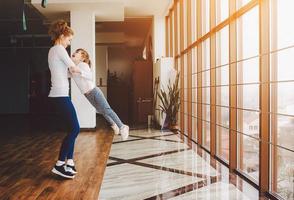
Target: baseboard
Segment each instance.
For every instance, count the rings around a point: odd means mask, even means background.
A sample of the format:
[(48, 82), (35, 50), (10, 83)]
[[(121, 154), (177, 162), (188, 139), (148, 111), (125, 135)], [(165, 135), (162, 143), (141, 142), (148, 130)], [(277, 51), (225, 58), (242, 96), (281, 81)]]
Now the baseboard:
[(92, 132), (97, 130), (97, 127), (93, 128), (80, 128), (80, 132)]

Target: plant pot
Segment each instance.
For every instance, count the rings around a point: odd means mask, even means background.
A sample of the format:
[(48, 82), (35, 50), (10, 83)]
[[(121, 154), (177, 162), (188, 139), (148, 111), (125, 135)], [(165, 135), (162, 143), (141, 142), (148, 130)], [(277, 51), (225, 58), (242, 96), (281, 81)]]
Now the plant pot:
[(170, 126), (169, 124), (169, 128), (171, 131), (175, 131), (179, 130), (179, 128), (177, 124), (171, 124)]
[(161, 130), (164, 130), (169, 129), (170, 120), (166, 115), (165, 118), (161, 128)]

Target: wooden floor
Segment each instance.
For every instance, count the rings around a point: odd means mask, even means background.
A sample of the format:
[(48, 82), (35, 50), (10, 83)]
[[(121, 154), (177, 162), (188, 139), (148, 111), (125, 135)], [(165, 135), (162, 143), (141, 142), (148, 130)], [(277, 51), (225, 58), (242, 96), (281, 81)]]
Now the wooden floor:
[(64, 199), (75, 200), (83, 199), (90, 200), (97, 200), (105, 169), (107, 160), (112, 143), (113, 135), (110, 130), (105, 127), (93, 132), (81, 132), (77, 139), (75, 147), (75, 158), (78, 173), (73, 180), (64, 180), (52, 174), (51, 170), (56, 162), (61, 142), (65, 134), (61, 132), (45, 132), (22, 134), (5, 138), (1, 138), (0, 147), (0, 200), (18, 200), (22, 199), (27, 200), (39, 199), (66, 200)]

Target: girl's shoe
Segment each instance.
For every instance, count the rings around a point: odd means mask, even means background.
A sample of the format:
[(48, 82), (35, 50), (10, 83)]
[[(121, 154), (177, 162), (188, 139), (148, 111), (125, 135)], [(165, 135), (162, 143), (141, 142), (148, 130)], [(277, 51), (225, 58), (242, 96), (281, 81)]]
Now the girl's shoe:
[(113, 125), (111, 125), (111, 127), (113, 130), (115, 135), (119, 135), (120, 131), (118, 126), (115, 124)]
[(124, 125), (120, 128), (120, 132), (122, 140), (127, 140), (127, 139), (129, 135), (129, 126), (125, 125)]

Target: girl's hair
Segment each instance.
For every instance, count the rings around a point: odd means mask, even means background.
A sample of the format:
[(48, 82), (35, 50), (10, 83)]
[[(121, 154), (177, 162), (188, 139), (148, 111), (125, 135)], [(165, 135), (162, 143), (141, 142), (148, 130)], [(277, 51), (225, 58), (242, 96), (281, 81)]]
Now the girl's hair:
[(54, 22), (53, 22), (50, 27), (48, 33), (51, 37), (51, 39), (54, 43), (61, 35), (68, 36), (73, 35), (74, 33), (72, 29), (70, 28), (65, 20), (58, 20)]
[(83, 61), (89, 65), (89, 67), (91, 67), (91, 63), (88, 52), (85, 50), (81, 48), (80, 48), (76, 50), (77, 54), (79, 52), (81, 52), (82, 58), (85, 60)]

